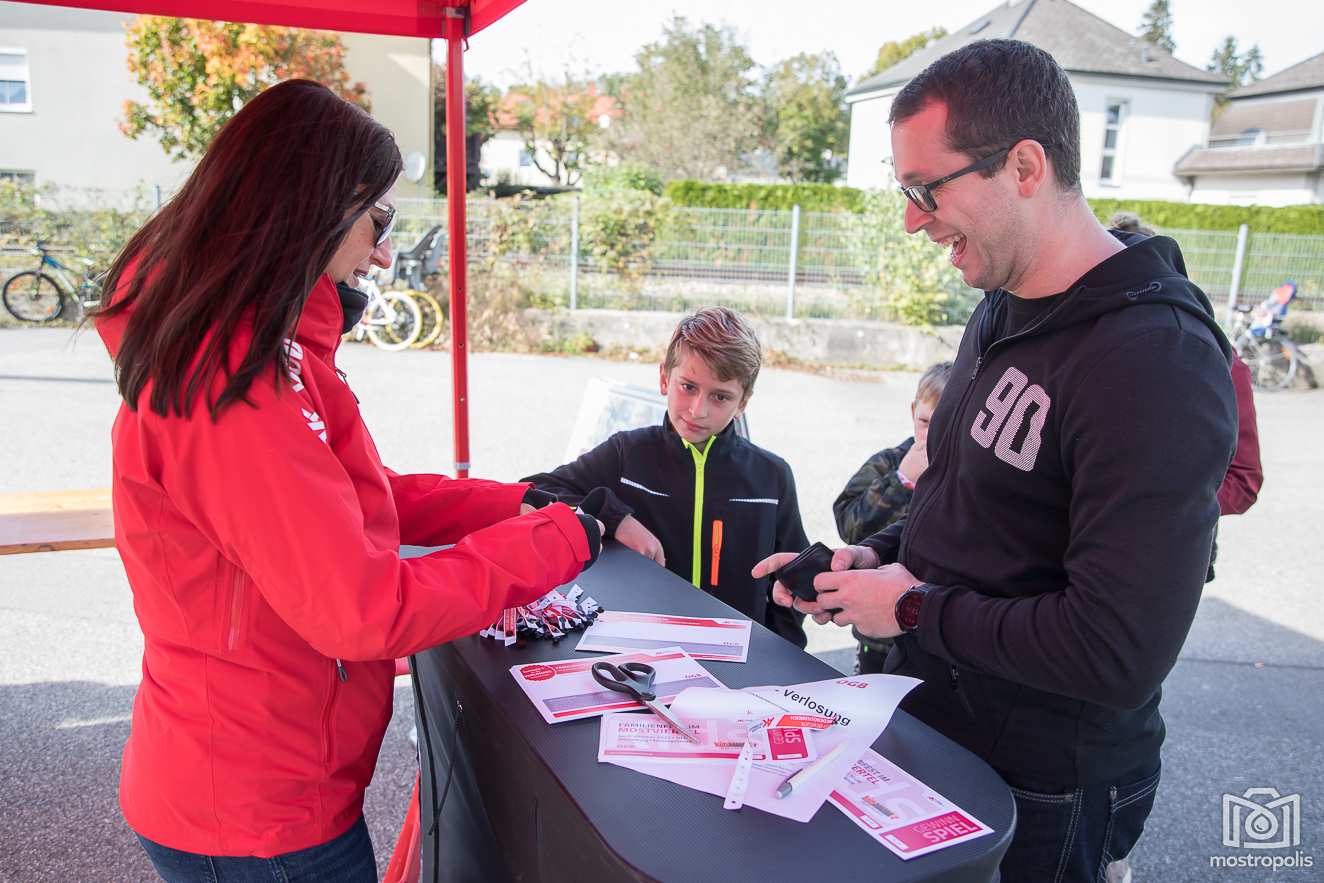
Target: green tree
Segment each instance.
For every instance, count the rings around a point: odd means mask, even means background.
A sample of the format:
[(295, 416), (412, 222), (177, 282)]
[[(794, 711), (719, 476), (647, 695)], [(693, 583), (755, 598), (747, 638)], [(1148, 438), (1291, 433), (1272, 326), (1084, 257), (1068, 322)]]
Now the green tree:
[(1255, 43), (1243, 53), (1239, 52), (1238, 40), (1229, 34), (1213, 53), (1206, 69), (1218, 73), (1230, 80), (1234, 89), (1257, 80), (1263, 75), (1263, 60), (1260, 48)]
[(656, 169), (664, 179), (688, 177), (706, 180), (728, 178), (746, 164), (750, 154), (758, 147), (763, 128), (763, 113), (758, 91), (757, 68), (747, 49), (739, 43), (732, 29), (708, 24), (693, 26), (683, 17), (676, 16), (665, 26), (661, 39), (643, 46), (636, 55), (636, 70), (612, 85), (622, 100), (622, 118), (609, 129), (610, 142), (615, 152)]
[(1227, 99), (1227, 93), (1259, 79), (1263, 73), (1263, 60), (1260, 48), (1255, 43), (1243, 53), (1239, 51), (1238, 42), (1234, 36), (1228, 35), (1212, 54), (1206, 70), (1220, 74), (1231, 82), (1228, 89), (1216, 99), (1221, 106)]
[(525, 149), (535, 168), (561, 185), (573, 186), (579, 183), (584, 169), (593, 163), (598, 146), (603, 140), (603, 129), (599, 118), (614, 116), (615, 103), (586, 78), (577, 78), (567, 71), (558, 83), (538, 80), (530, 84), (511, 87), (497, 109), (497, 122), (515, 129), (523, 140)]
[(1173, 22), (1169, 0), (1154, 0), (1142, 16), (1139, 34), (1141, 39), (1171, 54), (1175, 49), (1175, 41), (1172, 35)]
[(765, 79), (764, 98), (768, 113), (768, 139), (782, 176), (795, 181), (830, 183), (841, 175), (841, 159), (845, 154), (849, 133), (849, 119), (844, 99), (847, 81), (833, 52), (818, 54), (801, 53), (773, 67)]
[(874, 64), (864, 76), (865, 79), (872, 77), (894, 66), (929, 44), (949, 35), (944, 27), (936, 27), (927, 31), (917, 33), (900, 41), (889, 41), (880, 47)]
[(157, 137), (166, 153), (178, 161), (200, 157), (218, 131), (242, 105), (271, 85), (286, 79), (305, 78), (323, 83), (342, 97), (370, 110), (366, 86), (352, 81), (344, 67), (344, 46), (337, 33), (261, 25), (144, 15), (138, 17), (125, 29), (129, 71), (148, 95), (147, 102), (125, 101), (121, 131), (133, 140), (145, 134)]
[[(464, 88), (466, 111), (466, 191), (476, 190), (480, 184), (480, 162), (482, 145), (495, 134), (495, 112), (500, 99), (500, 90), (478, 78), (466, 80)], [(447, 184), (446, 121), (444, 66), (433, 66), (434, 136), (434, 188), (439, 193), (445, 193)]]

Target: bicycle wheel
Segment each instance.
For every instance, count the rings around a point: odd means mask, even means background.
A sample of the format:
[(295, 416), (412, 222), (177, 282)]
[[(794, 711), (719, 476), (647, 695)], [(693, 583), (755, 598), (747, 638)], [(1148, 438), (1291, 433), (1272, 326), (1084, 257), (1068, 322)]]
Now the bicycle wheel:
[(405, 350), (418, 339), (423, 323), (420, 307), (412, 298), (396, 292), (383, 292), (381, 296), (386, 308), (374, 310), (365, 319), (368, 337), (377, 348), (389, 351)]
[(1290, 384), (1295, 372), (1295, 348), (1284, 347), (1283, 341), (1278, 338), (1261, 339), (1247, 332), (1238, 337), (1234, 345), (1235, 350), (1250, 369), (1253, 386), (1267, 390), (1281, 389)]
[(437, 300), (429, 293), (421, 291), (407, 291), (408, 295), (418, 302), (423, 319), (419, 338), (412, 344), (413, 348), (424, 348), (430, 346), (440, 337), (444, 327), (445, 318), (441, 307)]
[(1294, 379), (1297, 366), (1297, 352), (1294, 343), (1278, 336), (1259, 342), (1256, 364), (1251, 366), (1256, 385), (1265, 390), (1281, 390), (1290, 387)]
[(61, 288), (54, 278), (38, 271), (26, 271), (14, 275), (6, 282), (0, 296), (6, 310), (15, 318), (23, 322), (42, 323), (54, 321), (63, 314), (64, 302)]

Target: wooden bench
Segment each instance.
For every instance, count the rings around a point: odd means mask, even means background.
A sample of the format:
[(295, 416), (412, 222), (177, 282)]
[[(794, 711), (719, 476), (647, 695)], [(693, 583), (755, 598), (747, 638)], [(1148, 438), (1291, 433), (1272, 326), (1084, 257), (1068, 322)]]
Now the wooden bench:
[(114, 532), (110, 488), (65, 491), (0, 493), (0, 554), (7, 554), (114, 547)]

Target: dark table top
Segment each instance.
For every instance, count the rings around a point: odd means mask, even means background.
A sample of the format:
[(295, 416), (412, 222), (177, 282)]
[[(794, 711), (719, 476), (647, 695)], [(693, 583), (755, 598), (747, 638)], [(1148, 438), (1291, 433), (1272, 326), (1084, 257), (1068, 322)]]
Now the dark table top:
[[(809, 823), (802, 824), (751, 808), (725, 811), (721, 798), (613, 765), (597, 763), (598, 718), (547, 725), (508, 671), (512, 665), (598, 655), (574, 652), (580, 634), (572, 633), (558, 645), (539, 640), (521, 648), (508, 648), (491, 639), (468, 637), (420, 655), (417, 671), (421, 681), (438, 677), (440, 662), (476, 680), (467, 702), (477, 694), (494, 711), (487, 728), (514, 734), (546, 768), (607, 849), (642, 876), (662, 880), (711, 880), (782, 879), (989, 880), (1010, 841), (1015, 814), (1012, 796), (994, 771), (972, 754), (900, 710), (874, 745), (875, 750), (995, 830), (989, 835), (904, 862), (868, 836), (832, 805), (825, 803)], [(703, 616), (741, 617), (736, 611), (659, 566), (615, 544), (608, 544), (598, 562), (575, 581), (607, 609)], [(724, 684), (731, 688), (816, 681), (840, 676), (838, 672), (755, 623), (747, 663), (701, 662)]]

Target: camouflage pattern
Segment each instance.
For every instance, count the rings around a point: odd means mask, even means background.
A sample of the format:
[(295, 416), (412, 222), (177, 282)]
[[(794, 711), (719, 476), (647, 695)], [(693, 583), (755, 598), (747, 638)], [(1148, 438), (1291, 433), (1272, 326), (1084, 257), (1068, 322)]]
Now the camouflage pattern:
[[(895, 471), (913, 444), (913, 438), (909, 438), (896, 447), (880, 451), (869, 458), (851, 478), (832, 506), (840, 537), (848, 544), (855, 544), (905, 516), (913, 494), (912, 489), (904, 487)], [(853, 635), (860, 643), (856, 665), (857, 674), (879, 673), (894, 640), (865, 637), (853, 628)]]
[(896, 472), (900, 462), (913, 444), (913, 438), (909, 438), (896, 447), (880, 451), (869, 458), (849, 480), (832, 507), (840, 536), (847, 544), (855, 544), (905, 516), (913, 491), (901, 484)]

